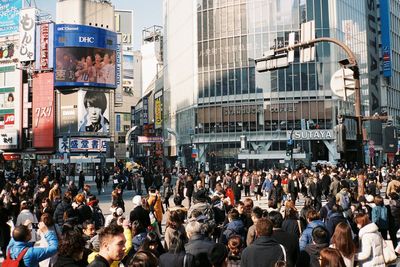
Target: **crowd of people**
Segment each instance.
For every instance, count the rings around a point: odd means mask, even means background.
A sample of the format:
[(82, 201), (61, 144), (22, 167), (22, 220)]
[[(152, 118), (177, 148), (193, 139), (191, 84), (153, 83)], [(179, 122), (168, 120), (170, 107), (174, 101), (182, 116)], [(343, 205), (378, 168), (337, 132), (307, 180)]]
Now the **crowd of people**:
[[(243, 266), (247, 267), (270, 266), (320, 266), (324, 267), (385, 266), (396, 264), (400, 223), (400, 169), (392, 166), (356, 168), (351, 166), (318, 166), (313, 170), (303, 168), (297, 169), (245, 170), (236, 168), (226, 171), (191, 172), (186, 169), (158, 170), (151, 171), (143, 169), (133, 172), (116, 167), (113, 177), (102, 171), (96, 172), (97, 197), (112, 178), (112, 186), (110, 215), (104, 216), (98, 200), (81, 171), (77, 187), (72, 179), (68, 184), (62, 176), (44, 171), (28, 172), (8, 180), (0, 174), (0, 247), (4, 258), (3, 266), (18, 266), (18, 262), (28, 266), (52, 266), (59, 267), (88, 266), (92, 267), (105, 266), (182, 267), (195, 266), (208, 267)], [(127, 194), (132, 197), (133, 209), (126, 210), (124, 198)]]

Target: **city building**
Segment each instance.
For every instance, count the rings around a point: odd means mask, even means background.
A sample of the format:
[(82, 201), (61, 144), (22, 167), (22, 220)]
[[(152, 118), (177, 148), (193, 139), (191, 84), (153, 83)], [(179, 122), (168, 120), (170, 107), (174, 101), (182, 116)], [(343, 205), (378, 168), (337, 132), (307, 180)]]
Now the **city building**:
[[(255, 71), (255, 59), (262, 57), (264, 52), (289, 45), (289, 33), (294, 32), (296, 41), (300, 40), (301, 23), (315, 21), (315, 37), (331, 37), (339, 40), (349, 46), (356, 56), (360, 70), (362, 115), (369, 117), (389, 110), (389, 116), (397, 106), (388, 102), (386, 108), (384, 98), (393, 101), (389, 96), (382, 95), (382, 60), (380, 48), (380, 34), (379, 1), (322, 1), (292, 0), (268, 1), (251, 0), (243, 1), (192, 1), (164, 0), (164, 105), (165, 109), (164, 132), (168, 137), (165, 143), (169, 157), (175, 157), (186, 166), (194, 165), (207, 168), (240, 162), (245, 165), (255, 167), (266, 167), (295, 161), (296, 165), (320, 161), (337, 162), (341, 157), (336, 148), (334, 129), (337, 115), (345, 115), (347, 147), (346, 159), (351, 160), (357, 158), (354, 98), (350, 91), (347, 99), (340, 98), (332, 92), (330, 84), (332, 75), (341, 68), (338, 62), (348, 57), (341, 48), (329, 43), (315, 44), (315, 60), (300, 64), (300, 53), (296, 50), (293, 63), (286, 68), (260, 73)], [(382, 147), (382, 121), (372, 120), (363, 122), (364, 132), (366, 162), (379, 163), (386, 157)], [(392, 23), (390, 32), (393, 42), (398, 44), (399, 39), (394, 27), (398, 20), (394, 14), (399, 1), (390, 1)], [(293, 156), (286, 154), (288, 140), (294, 140)], [(398, 81), (394, 81), (388, 91), (398, 92)], [(240, 145), (240, 136), (246, 137), (245, 148)], [(392, 69), (398, 76), (398, 67), (394, 62)]]

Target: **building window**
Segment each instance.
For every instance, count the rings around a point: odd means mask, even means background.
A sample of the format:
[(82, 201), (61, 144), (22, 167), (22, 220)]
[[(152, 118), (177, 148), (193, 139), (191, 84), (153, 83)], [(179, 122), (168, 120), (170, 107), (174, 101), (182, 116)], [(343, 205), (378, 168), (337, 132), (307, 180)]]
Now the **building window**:
[(116, 116), (116, 132), (120, 132), (121, 130), (121, 116), (122, 115), (118, 114)]

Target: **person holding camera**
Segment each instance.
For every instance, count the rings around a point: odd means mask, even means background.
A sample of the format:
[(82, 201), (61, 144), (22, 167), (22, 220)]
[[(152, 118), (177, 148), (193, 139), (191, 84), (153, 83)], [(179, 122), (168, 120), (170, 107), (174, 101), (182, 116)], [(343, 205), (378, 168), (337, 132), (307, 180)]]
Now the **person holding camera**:
[(38, 267), (40, 262), (44, 260), (53, 256), (57, 252), (58, 244), (58, 240), (56, 235), (54, 231), (49, 231), (47, 227), (44, 222), (39, 222), (38, 227), (39, 231), (44, 234), (44, 237), (48, 243), (48, 247), (33, 247), (33, 243), (29, 242), (31, 240), (32, 236), (31, 230), (25, 225), (20, 225), (15, 227), (12, 234), (12, 238), (7, 248), (7, 259), (3, 262), (3, 266), (7, 266), (9, 261), (17, 259), (20, 254), (24, 253), (21, 261), (27, 266), (34, 267)]

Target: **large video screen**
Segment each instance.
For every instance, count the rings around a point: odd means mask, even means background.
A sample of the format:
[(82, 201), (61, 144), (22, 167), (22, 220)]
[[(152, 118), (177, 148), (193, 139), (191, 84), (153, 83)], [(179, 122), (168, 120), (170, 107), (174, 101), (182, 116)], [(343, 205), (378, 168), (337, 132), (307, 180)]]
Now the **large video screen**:
[(61, 48), (56, 48), (57, 61), (55, 76), (55, 80), (57, 84), (70, 85), (74, 86), (77, 85), (98, 86), (105, 87), (115, 87), (115, 73), (116, 69), (115, 62), (115, 51), (98, 48), (72, 47), (65, 47)]
[(62, 24), (57, 24), (55, 32), (55, 46), (56, 50), (55, 73), (55, 87), (61, 87), (65, 86), (72, 87), (86, 86), (95, 87), (99, 87), (116, 88), (116, 59), (117, 37), (116, 33), (101, 28), (82, 25)]

